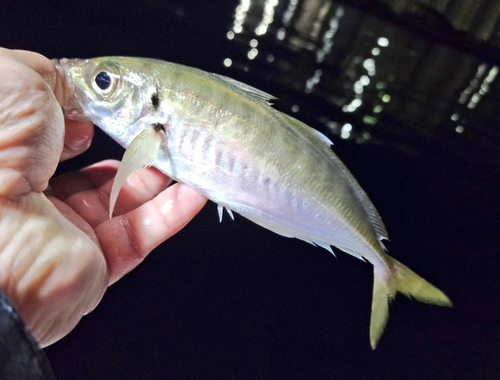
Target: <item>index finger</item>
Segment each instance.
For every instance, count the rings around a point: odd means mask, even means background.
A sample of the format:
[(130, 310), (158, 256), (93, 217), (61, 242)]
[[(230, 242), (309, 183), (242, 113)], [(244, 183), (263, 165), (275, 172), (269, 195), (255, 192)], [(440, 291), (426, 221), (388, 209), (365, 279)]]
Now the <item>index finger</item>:
[(105, 221), (98, 226), (95, 230), (105, 257), (110, 275), (110, 284), (114, 283), (141, 263), (149, 253), (161, 243), (175, 234), (185, 226), (201, 209), (207, 201), (205, 197), (193, 189), (182, 183), (177, 183), (162, 192), (157, 196), (139, 207), (124, 214)]

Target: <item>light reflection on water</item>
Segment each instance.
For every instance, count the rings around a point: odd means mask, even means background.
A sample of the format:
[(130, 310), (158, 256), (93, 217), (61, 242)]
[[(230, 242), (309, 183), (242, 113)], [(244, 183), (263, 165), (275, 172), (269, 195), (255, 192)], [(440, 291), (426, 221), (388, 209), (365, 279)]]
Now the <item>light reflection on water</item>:
[(276, 94), (285, 101), (286, 112), (294, 106), (299, 118), (313, 125), (319, 125), (344, 139), (352, 139), (359, 143), (374, 141), (423, 151), (427, 150), (451, 152), (468, 159), (490, 161), (496, 158), (496, 147), (500, 140), (500, 134), (494, 126), (499, 120), (494, 103), (498, 89), (498, 66), (493, 62), (481, 61), (471, 54), (437, 42), (339, 2), (324, 0), (263, 0), (259, 1), (241, 0), (234, 13), (234, 19), (228, 30), (227, 39), (238, 46), (222, 63), (231, 70), (242, 70), (251, 73), (254, 66), (263, 75), (266, 81), (279, 84), (285, 93), (291, 91), (306, 94), (300, 99), (290, 99), (282, 94)]

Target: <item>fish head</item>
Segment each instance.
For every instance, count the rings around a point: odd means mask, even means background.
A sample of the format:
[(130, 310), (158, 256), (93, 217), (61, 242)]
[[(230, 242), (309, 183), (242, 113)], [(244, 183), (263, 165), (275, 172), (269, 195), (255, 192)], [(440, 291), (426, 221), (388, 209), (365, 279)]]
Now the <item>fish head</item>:
[(149, 66), (149, 62), (135, 58), (121, 57), (101, 57), (90, 59), (65, 59), (53, 60), (59, 75), (63, 75), (63, 107), (66, 117), (81, 121), (91, 121), (102, 129), (109, 135), (123, 146), (127, 146), (136, 134), (142, 130), (146, 124), (154, 123), (156, 118), (152, 117), (156, 110), (155, 97), (158, 92), (159, 84), (156, 76)]

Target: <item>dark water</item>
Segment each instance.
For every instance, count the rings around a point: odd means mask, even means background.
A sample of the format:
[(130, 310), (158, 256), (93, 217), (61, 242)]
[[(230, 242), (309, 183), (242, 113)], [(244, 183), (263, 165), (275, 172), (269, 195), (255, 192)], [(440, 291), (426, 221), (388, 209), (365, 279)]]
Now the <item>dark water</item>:
[[(241, 1), (89, 1), (71, 4), (61, 1), (5, 1), (0, 4), (0, 47), (31, 49), (50, 57), (89, 57), (101, 55), (147, 56), (164, 59), (231, 76), (278, 96), (277, 108), (294, 115), (328, 135), (335, 143), (334, 149), (370, 195), (386, 224), (392, 241), (387, 244), (390, 253), (447, 293), (456, 305), (451, 309), (429, 306), (398, 297), (392, 308), (389, 323), (376, 351), (369, 349), (368, 332), (372, 279), (372, 267), (340, 252), (336, 259), (323, 250), (267, 232), (240, 217), (218, 224), (215, 205), (210, 203), (190, 225), (155, 251), (138, 269), (110, 288), (101, 304), (65, 339), (45, 350), (59, 379), (480, 379), (500, 378), (500, 210), (498, 192), (500, 181), (499, 53), (495, 47), (454, 32), (441, 18), (402, 17), (341, 2), (321, 0)], [(87, 153), (65, 165), (59, 171), (73, 170), (104, 158), (119, 157), (123, 152), (99, 132)]]

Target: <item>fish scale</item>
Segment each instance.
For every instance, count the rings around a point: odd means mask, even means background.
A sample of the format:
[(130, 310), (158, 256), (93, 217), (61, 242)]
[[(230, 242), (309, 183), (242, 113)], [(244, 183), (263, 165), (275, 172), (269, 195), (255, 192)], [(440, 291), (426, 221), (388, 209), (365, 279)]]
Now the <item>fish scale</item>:
[[(64, 83), (64, 108), (66, 116), (79, 120), (90, 120), (127, 149), (112, 188), (119, 187), (127, 174), (139, 166), (152, 164), (169, 176), (194, 188), (219, 205), (219, 217), (225, 207), (278, 234), (303, 240), (331, 251), (331, 245), (356, 257), (370, 262), (375, 269), (370, 324), (370, 345), (375, 348), (387, 322), (389, 301), (397, 291), (423, 302), (451, 307), (451, 302), (445, 294), (386, 253), (381, 240), (387, 238), (385, 227), (376, 209), (352, 175), (333, 152), (328, 138), (299, 121), (272, 108), (269, 104), (274, 98), (264, 92), (229, 78), (176, 64), (143, 58), (119, 57), (103, 57), (88, 60), (70, 59), (53, 60)], [(108, 83), (100, 83), (97, 76), (103, 72), (113, 79)], [(155, 125), (164, 126), (165, 133), (150, 130)], [(118, 191), (112, 190), (110, 204), (114, 204)], [(154, 103), (152, 95), (160, 93)]]

